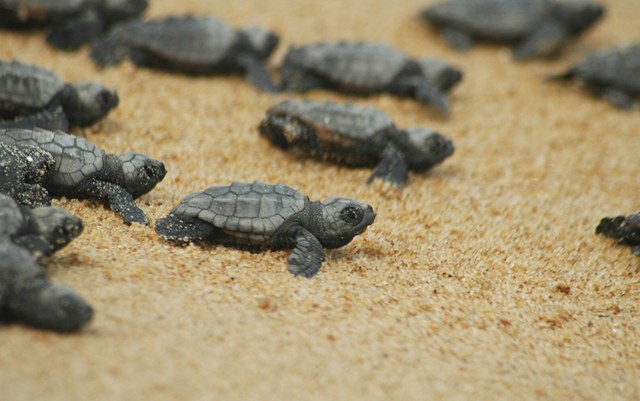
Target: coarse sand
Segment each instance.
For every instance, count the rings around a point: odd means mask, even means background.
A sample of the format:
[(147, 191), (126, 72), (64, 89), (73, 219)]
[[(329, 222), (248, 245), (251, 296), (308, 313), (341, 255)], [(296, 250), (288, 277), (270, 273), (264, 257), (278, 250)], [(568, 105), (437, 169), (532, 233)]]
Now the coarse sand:
[[(390, 43), (414, 56), (438, 55), (465, 69), (465, 78), (449, 97), (453, 115), (447, 120), (415, 102), (386, 95), (361, 98), (316, 90), (296, 97), (370, 104), (389, 114), (400, 127), (429, 126), (454, 139), (456, 154), (428, 173), (411, 174), (404, 190), (365, 184), (370, 168), (351, 169), (296, 156), (274, 149), (255, 129), (269, 106), (291, 95), (261, 94), (240, 76), (195, 78), (134, 68), (129, 62), (101, 71), (88, 59), (88, 48), (72, 54), (47, 48), (41, 33), (0, 32), (0, 59), (45, 65), (68, 81), (94, 80), (117, 89), (122, 103), (98, 126), (75, 131), (109, 152), (140, 151), (165, 162), (169, 174), (157, 188), (137, 201), (151, 219), (150, 226), (130, 225), (98, 202), (61, 199), (53, 202), (84, 219), (84, 234), (45, 263), (52, 280), (72, 286), (95, 307), (95, 319), (79, 334), (61, 335), (14, 324), (0, 327), (0, 400), (43, 400), (640, 400), (640, 258), (593, 231), (601, 217), (640, 211), (640, 113), (619, 111), (575, 85), (544, 82), (545, 76), (559, 72), (592, 51), (640, 39), (640, 3), (636, 0), (607, 0), (607, 16), (557, 59), (515, 63), (506, 47), (481, 45), (467, 53), (456, 53), (415, 17), (426, 1), (411, 0), (239, 1), (153, 0), (147, 16), (191, 13), (216, 15), (236, 27), (256, 23), (276, 30), (283, 39), (270, 64), (275, 74), (288, 45), (324, 40), (363, 39)], [(343, 249), (330, 250), (319, 274), (313, 279), (295, 278), (286, 271), (288, 251), (251, 252), (218, 246), (175, 246), (157, 237), (152, 226), (188, 193), (237, 180), (288, 184), (316, 200), (345, 195), (373, 205), (378, 216), (374, 225)]]

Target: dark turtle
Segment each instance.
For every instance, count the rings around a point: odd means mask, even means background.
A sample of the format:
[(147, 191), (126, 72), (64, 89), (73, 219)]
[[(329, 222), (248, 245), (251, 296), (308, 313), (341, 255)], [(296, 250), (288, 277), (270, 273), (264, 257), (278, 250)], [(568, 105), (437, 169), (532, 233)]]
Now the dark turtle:
[(406, 130), (399, 130), (388, 115), (370, 106), (363, 107), (350, 104), (342, 104), (304, 100), (286, 100), (266, 110), (267, 114), (259, 126), (259, 132), (273, 144), (283, 149), (298, 148), (318, 158), (354, 166), (376, 166), (368, 181), (370, 184), (376, 177), (398, 186), (403, 186), (407, 177), (408, 169), (424, 171), (443, 161), (454, 152), (454, 146), (452, 142), (440, 134), (429, 129), (417, 128)]
[(93, 314), (92, 309), (83, 298), (65, 286), (52, 284), (33, 259), (49, 255), (66, 245), (82, 232), (82, 223), (78, 218), (59, 208), (45, 207), (29, 209), (18, 206), (10, 197), (0, 194), (0, 315), (4, 318), (17, 319), (34, 326), (55, 331), (74, 331), (79, 329), (91, 319)]
[(236, 31), (219, 19), (203, 16), (178, 16), (144, 21), (138, 20), (116, 25), (105, 38), (94, 43), (91, 52), (92, 59), (101, 66), (115, 65), (128, 56), (136, 65), (197, 75), (244, 72), (249, 80), (257, 87), (266, 91), (275, 91), (276, 87), (272, 83), (265, 65), (267, 59), (278, 44), (278, 37), (265, 29), (253, 26)]
[(228, 186), (213, 186), (202, 192), (189, 195), (164, 218), (157, 221), (156, 230), (160, 235), (169, 240), (181, 242), (196, 241), (276, 249), (281, 248), (293, 248), (288, 267), (292, 274), (310, 277), (316, 274), (324, 258), (324, 248), (337, 248), (345, 245), (372, 224), (376, 216), (371, 206), (346, 198), (332, 198), (322, 202), (311, 202), (308, 197), (285, 185), (273, 185), (257, 182), (251, 184), (235, 182)]
[(60, 131), (53, 132), (37, 128), (33, 129), (0, 129), (0, 142), (9, 144), (34, 146), (49, 152), (53, 157), (56, 164), (53, 172), (43, 184), (51, 195), (75, 198), (93, 198), (106, 200), (112, 209), (122, 215), (127, 222), (147, 223), (147, 219), (144, 213), (132, 200), (150, 191), (164, 178), (166, 171), (163, 163), (138, 153), (128, 152), (118, 155), (106, 153), (84, 138), (70, 135)]
[(422, 16), (426, 22), (439, 28), (446, 41), (456, 49), (463, 50), (472, 47), (476, 39), (494, 42), (504, 42), (514, 45), (513, 56), (517, 59), (551, 56), (570, 40), (589, 28), (604, 15), (604, 8), (600, 4), (578, 0), (557, 1), (551, 0), (450, 0), (437, 3), (423, 10)]
[(16, 146), (0, 143), (0, 193), (10, 196), (20, 205), (29, 207), (44, 206), (50, 205), (50, 197), (48, 192), (43, 186), (43, 182), (52, 174), (55, 162), (50, 153), (32, 146)]
[(446, 115), (448, 111), (448, 104), (442, 93), (448, 90), (461, 79), (462, 75), (459, 70), (450, 77), (456, 77), (444, 85), (429, 80), (424, 74), (425, 65), (428, 71), (434, 59), (417, 60), (386, 44), (362, 42), (346, 42), (323, 42), (289, 48), (285, 56), (281, 69), (282, 90), (288, 91), (303, 92), (315, 88), (327, 88), (349, 93), (364, 95), (386, 92), (397, 96), (413, 98), (423, 103), (431, 104)]
[[(28, 115), (48, 109), (52, 114), (59, 114), (53, 118), (59, 118), (60, 108), (71, 125), (88, 126), (103, 118), (106, 114), (118, 104), (118, 96), (115, 92), (93, 82), (79, 82), (71, 84), (65, 84), (58, 76), (48, 69), (33, 65), (28, 65), (17, 62), (6, 62), (0, 61), (0, 117), (5, 118)], [(38, 116), (33, 118), (38, 120)]]
[(24, 117), (20, 117), (14, 120), (0, 120), (0, 129), (9, 128), (41, 128), (52, 131), (59, 130), (67, 132), (70, 128), (69, 123), (65, 114), (61, 107), (57, 107), (54, 109), (47, 109), (30, 114)]
[(557, 80), (566, 80), (575, 79), (579, 81), (590, 91), (603, 97), (616, 107), (622, 109), (629, 110), (633, 108), (633, 98), (640, 96), (640, 43), (628, 46), (611, 49), (598, 52), (588, 56), (564, 73), (550, 78)]
[(0, 0), (0, 26), (16, 29), (48, 26), (52, 27), (47, 36), (47, 42), (57, 48), (65, 50), (74, 50), (98, 37), (109, 27), (117, 22), (138, 17), (146, 9), (148, 4), (147, 0)]
[(629, 216), (606, 217), (601, 220), (596, 229), (596, 233), (612, 238), (621, 244), (634, 247), (632, 248), (633, 254), (640, 255), (640, 212)]

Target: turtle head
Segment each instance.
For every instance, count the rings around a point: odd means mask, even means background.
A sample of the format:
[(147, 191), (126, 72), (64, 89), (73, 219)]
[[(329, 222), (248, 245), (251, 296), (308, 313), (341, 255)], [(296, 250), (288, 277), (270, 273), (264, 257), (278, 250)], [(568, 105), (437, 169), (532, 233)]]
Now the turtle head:
[(42, 328), (62, 332), (67, 332), (76, 331), (80, 329), (93, 318), (93, 309), (82, 297), (66, 286), (49, 284), (44, 286), (37, 292), (37, 296), (33, 298), (34, 304), (30, 306), (31, 311), (22, 314), (21, 318), (31, 325)]
[(453, 142), (449, 139), (437, 132), (426, 128), (414, 128), (404, 131), (406, 136), (402, 135), (401, 146), (405, 154), (407, 162), (412, 169), (418, 171), (422, 171), (431, 168), (453, 154), (455, 149)]
[(152, 159), (143, 154), (132, 152), (127, 152), (117, 156), (121, 163), (124, 176), (123, 187), (131, 194), (134, 199), (152, 190), (159, 182), (163, 180), (166, 174), (166, 169), (163, 163), (160, 161)]
[(90, 82), (80, 82), (67, 85), (63, 91), (61, 102), (66, 116), (72, 125), (85, 126), (90, 125), (103, 118), (109, 112), (118, 105), (119, 99), (116, 92), (96, 83)]
[(426, 80), (434, 87), (443, 92), (448, 92), (458, 83), (462, 80), (463, 76), (462, 70), (451, 65), (441, 59), (428, 57), (419, 61), (422, 72)]
[(360, 234), (366, 230), (366, 228), (374, 222), (376, 214), (371, 206), (364, 204), (352, 199), (344, 198), (330, 198), (321, 203), (322, 211), (322, 218), (320, 224), (320, 230), (314, 233), (323, 246), (330, 248), (335, 248), (343, 246), (349, 243), (355, 236)]
[(554, 3), (554, 13), (568, 28), (572, 33), (577, 34), (587, 29), (597, 21), (604, 15), (605, 11), (604, 7), (600, 4), (582, 0), (568, 0)]
[(272, 32), (258, 26), (246, 26), (241, 31), (247, 39), (250, 44), (254, 54), (260, 59), (267, 59), (279, 43), (279, 37)]
[(80, 235), (83, 230), (83, 224), (80, 218), (69, 213), (65, 210), (61, 208), (44, 206), (46, 207), (38, 207), (30, 210), (30, 231), (38, 237), (37, 243), (33, 243), (34, 251), (39, 252), (46, 256), (66, 246), (74, 239)]

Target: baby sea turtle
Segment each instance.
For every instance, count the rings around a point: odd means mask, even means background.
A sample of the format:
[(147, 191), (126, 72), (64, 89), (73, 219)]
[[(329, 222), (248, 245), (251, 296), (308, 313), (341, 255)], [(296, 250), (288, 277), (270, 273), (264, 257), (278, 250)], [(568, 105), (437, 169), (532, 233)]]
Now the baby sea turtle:
[(21, 207), (10, 197), (0, 194), (0, 317), (17, 319), (37, 327), (58, 331), (74, 331), (79, 329), (91, 319), (93, 314), (92, 309), (83, 298), (70, 289), (62, 285), (52, 284), (36, 263), (35, 258), (49, 255), (66, 245), (82, 232), (81, 220), (61, 209), (52, 207), (41, 207), (30, 209)]
[(601, 220), (596, 229), (596, 234), (601, 234), (614, 239), (621, 244), (634, 247), (632, 248), (633, 254), (640, 255), (640, 212), (629, 216), (606, 217)]
[(0, 142), (8, 144), (34, 146), (49, 152), (55, 160), (55, 167), (53, 172), (43, 184), (51, 195), (75, 198), (93, 198), (106, 200), (112, 209), (122, 215), (127, 222), (148, 223), (144, 213), (132, 200), (150, 191), (165, 177), (166, 171), (164, 164), (139, 153), (128, 152), (118, 155), (106, 153), (84, 138), (75, 136), (59, 131), (53, 132), (37, 128), (32, 129), (0, 129)]
[(446, 41), (454, 48), (462, 50), (472, 47), (476, 39), (494, 42), (506, 42), (514, 45), (513, 56), (517, 59), (551, 56), (570, 40), (589, 28), (604, 15), (604, 9), (600, 4), (578, 0), (559, 1), (551, 0), (450, 0), (437, 3), (423, 10), (422, 16), (426, 22), (439, 28)]
[(287, 269), (293, 274), (311, 278), (317, 273), (324, 258), (324, 248), (336, 248), (346, 245), (357, 235), (362, 233), (374, 220), (376, 215), (371, 206), (346, 198), (332, 198), (322, 202), (311, 202), (308, 197), (285, 185), (271, 185), (260, 182), (248, 183), (233, 182), (230, 186), (213, 186), (202, 192), (189, 195), (164, 218), (157, 221), (156, 232), (168, 240), (180, 242), (196, 241), (276, 249), (281, 248), (293, 248)]
[(108, 27), (117, 22), (137, 17), (146, 9), (148, 4), (148, 0), (0, 0), (0, 26), (16, 29), (46, 26), (50, 26), (51, 30), (47, 33), (47, 42), (57, 48), (65, 50), (74, 50), (96, 38), (104, 32)]
[(48, 191), (44, 188), (43, 183), (52, 173), (55, 165), (55, 161), (49, 152), (30, 146), (16, 146), (0, 143), (0, 194), (5, 194), (11, 197), (19, 204), (26, 207), (47, 206), (51, 203)]
[(373, 107), (304, 100), (286, 100), (269, 108), (266, 116), (259, 125), (259, 132), (273, 144), (283, 149), (298, 148), (318, 158), (354, 166), (375, 166), (374, 173), (369, 177), (368, 184), (378, 178), (398, 186), (403, 186), (406, 180), (409, 168), (415, 171), (424, 171), (443, 161), (454, 152), (454, 145), (449, 139), (434, 131), (424, 128), (401, 130), (397, 128), (389, 116)]
[(265, 65), (266, 61), (277, 45), (279, 40), (276, 35), (262, 28), (253, 26), (236, 31), (217, 18), (204, 16), (175, 16), (165, 18), (144, 21), (136, 20), (116, 25), (104, 39), (98, 41), (92, 46), (91, 57), (100, 66), (115, 65), (128, 56), (136, 65), (198, 75), (243, 72), (252, 83), (261, 90), (276, 91)]
[(628, 46), (605, 50), (593, 54), (588, 56), (564, 73), (550, 78), (558, 80), (568, 80), (575, 79), (581, 82), (587, 89), (596, 94), (602, 96), (613, 105), (621, 109), (629, 110), (633, 108), (633, 98), (640, 96), (640, 43)]
[(79, 82), (71, 84), (66, 84), (55, 74), (49, 70), (38, 66), (24, 64), (15, 61), (11, 62), (0, 61), (0, 118), (11, 118), (28, 115), (45, 110), (49, 110), (53, 113), (59, 113), (59, 108), (63, 111), (66, 118), (71, 125), (88, 126), (103, 118), (106, 114), (118, 104), (118, 96), (115, 92), (100, 85), (92, 82)]
[[(303, 92), (315, 88), (327, 88), (349, 93), (364, 95), (385, 92), (398, 96), (412, 98), (424, 103), (433, 105), (444, 114), (448, 114), (448, 104), (442, 93), (451, 89), (462, 77), (462, 72), (439, 60), (431, 59), (417, 60), (386, 44), (362, 42), (342, 42), (323, 42), (289, 48), (285, 56), (281, 69), (281, 89), (287, 91)], [(431, 81), (433, 74), (437, 71), (438, 80)], [(429, 76), (425, 76), (424, 70), (432, 72)], [(440, 79), (445, 73), (448, 79)], [(449, 68), (443, 70), (443, 64)]]

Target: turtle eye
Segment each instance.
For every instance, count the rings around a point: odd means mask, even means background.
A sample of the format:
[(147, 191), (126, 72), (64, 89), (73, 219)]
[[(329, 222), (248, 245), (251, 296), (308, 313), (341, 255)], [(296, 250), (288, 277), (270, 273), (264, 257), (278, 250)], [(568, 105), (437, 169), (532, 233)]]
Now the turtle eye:
[(355, 225), (361, 222), (363, 217), (363, 213), (361, 209), (354, 206), (347, 206), (341, 211), (340, 216), (342, 220), (351, 225)]

